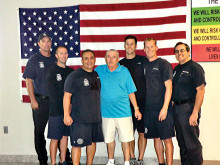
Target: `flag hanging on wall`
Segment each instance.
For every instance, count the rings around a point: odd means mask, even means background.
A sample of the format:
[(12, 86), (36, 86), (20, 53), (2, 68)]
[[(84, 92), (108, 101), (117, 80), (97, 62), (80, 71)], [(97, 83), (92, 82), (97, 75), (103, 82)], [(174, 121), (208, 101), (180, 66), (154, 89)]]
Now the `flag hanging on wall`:
[[(173, 48), (176, 42), (181, 41), (185, 42), (186, 38), (186, 17), (187, 11), (186, 0), (171, 0), (167, 1), (162, 1), (138, 3), (101, 4), (78, 5), (69, 7), (47, 8), (20, 8), (19, 11), (20, 26), (21, 64), (21, 73), (20, 77), (22, 77), (28, 59), (39, 50), (37, 43), (37, 39), (39, 34), (46, 32), (52, 36), (52, 53), (58, 45), (64, 45), (68, 48), (69, 54), (68, 65), (74, 68), (78, 68), (81, 64), (80, 55), (83, 50), (88, 49), (92, 49), (96, 55), (96, 65), (100, 65), (105, 63), (104, 58), (105, 54), (108, 49), (118, 49), (121, 58), (125, 56), (124, 45), (124, 38), (128, 35), (133, 35), (137, 37), (138, 41), (136, 54), (144, 55), (143, 48), (143, 41), (147, 38), (152, 37), (158, 40), (158, 44), (159, 49), (157, 52), (158, 56), (167, 59), (171, 64), (175, 65), (176, 61), (173, 51)], [(21, 97), (23, 102), (30, 102), (26, 89), (26, 85), (24, 79), (21, 78)]]

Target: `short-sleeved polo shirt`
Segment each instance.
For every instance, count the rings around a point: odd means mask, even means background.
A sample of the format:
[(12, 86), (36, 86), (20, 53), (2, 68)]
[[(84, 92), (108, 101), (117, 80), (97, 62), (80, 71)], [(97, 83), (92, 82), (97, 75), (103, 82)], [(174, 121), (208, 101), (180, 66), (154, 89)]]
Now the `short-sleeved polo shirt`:
[(120, 66), (120, 64), (119, 63), (117, 69), (112, 72), (111, 72), (107, 66), (108, 65), (102, 65), (97, 67), (95, 70), (98, 74), (100, 78), (101, 82), (101, 111), (102, 117), (111, 118), (117, 118), (130, 117), (131, 115), (131, 111), (129, 98), (129, 94), (136, 92), (136, 88), (130, 73), (126, 67)]

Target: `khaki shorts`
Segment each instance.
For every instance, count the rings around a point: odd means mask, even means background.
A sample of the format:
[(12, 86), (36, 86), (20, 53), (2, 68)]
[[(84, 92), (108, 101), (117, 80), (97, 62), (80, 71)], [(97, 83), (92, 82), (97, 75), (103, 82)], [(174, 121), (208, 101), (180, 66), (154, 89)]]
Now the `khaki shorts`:
[(133, 127), (132, 117), (118, 118), (106, 118), (102, 117), (102, 125), (104, 137), (104, 142), (106, 143), (110, 143), (114, 141), (115, 139), (116, 130), (117, 130), (119, 137), (119, 141), (122, 142), (129, 142), (133, 140), (134, 140), (134, 136)]

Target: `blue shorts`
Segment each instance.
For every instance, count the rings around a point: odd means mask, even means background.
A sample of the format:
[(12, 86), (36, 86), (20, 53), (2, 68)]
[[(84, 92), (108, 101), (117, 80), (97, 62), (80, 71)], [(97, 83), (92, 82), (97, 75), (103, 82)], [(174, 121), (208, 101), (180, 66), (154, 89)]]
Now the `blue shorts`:
[(46, 136), (50, 139), (54, 139), (58, 140), (62, 139), (63, 136), (70, 136), (70, 127), (65, 125), (63, 121), (63, 116), (51, 116), (49, 117), (48, 130), (48, 136)]
[(173, 137), (175, 136), (174, 125), (174, 119), (172, 110), (168, 110), (167, 116), (165, 120), (161, 121), (159, 121), (159, 112), (161, 111), (145, 111), (144, 121), (145, 129), (145, 138), (149, 139), (154, 138), (159, 138), (162, 140), (168, 139)]
[(70, 127), (70, 133), (71, 145), (75, 147), (84, 147), (90, 145), (94, 142), (104, 142), (104, 140), (102, 128), (102, 123), (100, 122), (96, 123), (73, 123)]

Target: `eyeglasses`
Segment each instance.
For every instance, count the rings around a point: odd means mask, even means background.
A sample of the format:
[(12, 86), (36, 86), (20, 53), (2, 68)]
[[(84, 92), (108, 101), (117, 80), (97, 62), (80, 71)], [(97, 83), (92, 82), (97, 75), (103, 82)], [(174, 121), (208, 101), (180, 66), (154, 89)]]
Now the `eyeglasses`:
[(175, 50), (174, 53), (177, 54), (180, 52), (182, 53), (186, 51), (185, 49), (180, 49), (182, 50)]

